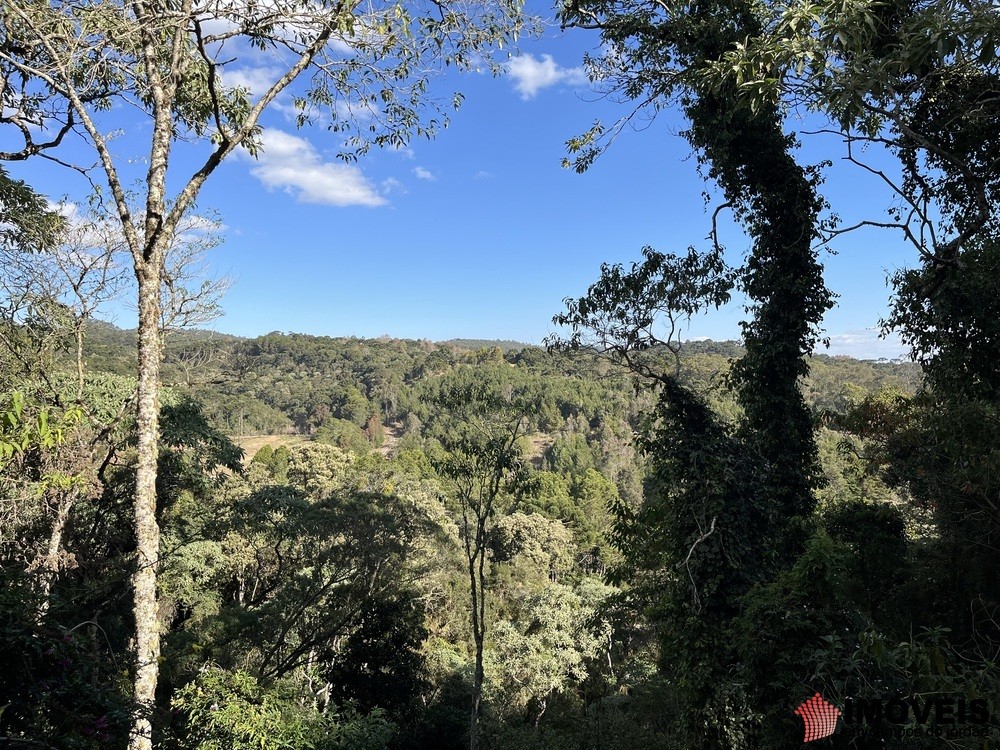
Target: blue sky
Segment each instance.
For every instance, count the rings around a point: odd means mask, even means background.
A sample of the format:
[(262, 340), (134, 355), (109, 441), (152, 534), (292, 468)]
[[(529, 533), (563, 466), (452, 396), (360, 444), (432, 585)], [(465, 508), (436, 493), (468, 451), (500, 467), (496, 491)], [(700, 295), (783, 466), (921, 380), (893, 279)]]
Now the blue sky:
[[(436, 81), (433, 89), (444, 97), (461, 90), (466, 101), (435, 141), (413, 141), (408, 149), (374, 151), (350, 166), (336, 160), (333, 136), (322, 127), (300, 130), (279, 110), (264, 115), (264, 152), (256, 161), (245, 154), (222, 165), (205, 187), (198, 206), (217, 211), (225, 226), (225, 243), (209, 258), (216, 272), (236, 279), (215, 329), (248, 337), (276, 330), (335, 336), (426, 338), (504, 338), (536, 343), (553, 330), (551, 319), (567, 296), (579, 296), (598, 277), (601, 262), (632, 262), (647, 244), (664, 251), (705, 245), (711, 211), (701, 195), (706, 188), (680, 132), (685, 124), (675, 112), (665, 111), (639, 130), (629, 131), (583, 176), (561, 167), (565, 141), (600, 119), (610, 124), (628, 109), (593, 92), (581, 67), (583, 54), (599, 44), (593, 31), (560, 32), (553, 24), (538, 38), (523, 40), (500, 78), (481, 73), (453, 74)], [(866, 230), (841, 239), (835, 255), (824, 255), (829, 286), (839, 295), (838, 306), (826, 317), (825, 328), (834, 345), (827, 352), (865, 357), (898, 356), (903, 350), (893, 341), (879, 341), (874, 328), (887, 309), (886, 273), (914, 262), (913, 255), (898, 236)], [(837, 163), (830, 172), (825, 193), (847, 222), (888, 206), (889, 198), (876, 181), (856, 168)], [(82, 201), (88, 188), (65, 171), (39, 162), (10, 165), (11, 173), (53, 196)], [(692, 321), (688, 337), (739, 338), (740, 302)], [(120, 112), (119, 156), (140, 155), (144, 125)], [(806, 160), (840, 159), (843, 150), (835, 139), (814, 136), (802, 149)], [(269, 75), (267, 61), (251, 59), (233, 75), (252, 88)], [(722, 238), (737, 263), (748, 241), (730, 224)], [(128, 312), (119, 313), (117, 324), (132, 325)]]

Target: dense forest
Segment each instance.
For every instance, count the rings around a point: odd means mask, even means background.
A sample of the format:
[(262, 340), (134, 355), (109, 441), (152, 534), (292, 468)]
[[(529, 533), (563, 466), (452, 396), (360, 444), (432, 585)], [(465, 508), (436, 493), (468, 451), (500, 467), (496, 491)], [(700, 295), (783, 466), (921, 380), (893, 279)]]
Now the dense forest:
[[(538, 25), (517, 0), (400, 2), (0, 2), (0, 161), (40, 162), (89, 181), (89, 209), (68, 212), (0, 168), (0, 747), (24, 750), (280, 750), (554, 749), (577, 750), (755, 750), (759, 748), (988, 748), (1000, 746), (1000, 336), (1000, 24), (993, 1), (807, 2), (576, 0), (556, 8), (562, 29), (594, 32), (600, 48), (583, 62), (594, 89), (632, 110), (566, 141), (565, 167), (583, 173), (634, 123), (672, 107), (706, 185), (705, 245), (669, 253), (647, 246), (634, 264), (605, 264), (583, 297), (567, 298), (543, 347), (502, 342), (335, 338), (277, 332), (250, 339), (210, 332), (223, 289), (197, 270), (221, 225), (195, 213), (198, 196), (221, 163), (263, 149), (261, 114), (282, 104), (301, 128), (324, 122), (350, 163), (376, 147), (401, 149), (446, 127), (448, 105), (430, 95), (429, 77), (445, 68), (505, 73), (495, 54)], [(861, 228), (891, 232), (910, 245), (912, 265), (894, 273), (883, 328), (910, 348), (909, 363), (823, 356), (824, 316), (836, 304), (819, 253)], [(804, 112), (845, 147), (844, 158), (891, 192), (889, 208), (844, 227), (822, 191), (825, 164), (806, 163), (795, 118)], [(740, 298), (740, 342), (682, 341), (687, 322)], [(267, 52), (271, 87), (253, 92), (224, 73)], [(120, 109), (143, 117), (144, 156), (118, 154)], [(747, 246), (738, 259), (720, 243), (719, 214), (731, 217)], [(138, 315), (134, 331), (103, 323), (105, 310), (131, 303)]]
[[(169, 335), (165, 351), (158, 504), (164, 549), (159, 611), (164, 643), (158, 722), (164, 747), (466, 747), (476, 658), (468, 568), (468, 526), (487, 499), (494, 504), (477, 541), (483, 558), (482, 747), (678, 747), (675, 686), (662, 670), (655, 618), (636, 610), (617, 537), (624, 515), (640, 508), (652, 475), (641, 441), (658, 390), (602, 356), (472, 342), (342, 339), (275, 333), (252, 339), (189, 330)], [(125, 517), (132, 483), (135, 334), (94, 319), (86, 327), (79, 380), (70, 328), (8, 330), (4, 373), (17, 390), (5, 400), (5, 491), (4, 720), (8, 736), (40, 738), (52, 746), (97, 747), (119, 742), (130, 720), (127, 690), (129, 568), (135, 552)], [(821, 564), (845, 566), (840, 581), (866, 608), (909, 629), (894, 590), (928, 552), (930, 516), (865, 458), (881, 446), (869, 420), (871, 409), (912, 402), (922, 380), (917, 364), (815, 356), (801, 390), (813, 416), (824, 478), (818, 512), (832, 530)], [(744, 350), (733, 342), (698, 341), (649, 354), (651, 365), (677, 372), (680, 383), (701, 394), (723, 423), (736, 424), (741, 413), (726, 374)], [(499, 478), (491, 498), (467, 480)], [(838, 642), (825, 659), (848, 658)], [(263, 444), (250, 455), (239, 446)]]

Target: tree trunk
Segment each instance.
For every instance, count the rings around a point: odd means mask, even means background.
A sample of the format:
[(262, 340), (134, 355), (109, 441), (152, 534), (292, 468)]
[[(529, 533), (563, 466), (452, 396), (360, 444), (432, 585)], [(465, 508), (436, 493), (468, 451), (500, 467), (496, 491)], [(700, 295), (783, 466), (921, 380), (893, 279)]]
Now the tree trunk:
[(135, 715), (129, 741), (129, 750), (152, 750), (152, 713), (154, 708), (160, 650), (158, 622), (157, 573), (160, 532), (156, 515), (156, 484), (158, 451), (159, 373), (161, 353), (160, 324), (160, 253), (151, 253), (151, 257), (136, 268), (139, 290), (137, 417), (137, 433), (138, 447), (135, 496), (135, 525), (137, 548), (137, 566), (134, 576), (134, 611), (136, 624), (134, 697)]
[(484, 596), (484, 591), (477, 581), (475, 565), (475, 557), (468, 557), (472, 600), (471, 605), (472, 625), (475, 650), (475, 659), (473, 693), (470, 721), (470, 750), (478, 750), (479, 744), (478, 727), (482, 692), (483, 672), (484, 625), (480, 616), (481, 609), (480, 604)]
[(50, 533), (47, 551), (42, 563), (41, 588), (41, 602), (37, 616), (38, 622), (42, 622), (49, 610), (52, 584), (58, 574), (61, 542), (70, 510), (74, 502), (72, 490), (64, 494), (60, 494), (58, 498), (56, 514)]
[(476, 639), (476, 646), (473, 700), (471, 712), (470, 735), (470, 750), (479, 750), (479, 717), (482, 699), (482, 691), (484, 671), (483, 666), (483, 639), (480, 633)]

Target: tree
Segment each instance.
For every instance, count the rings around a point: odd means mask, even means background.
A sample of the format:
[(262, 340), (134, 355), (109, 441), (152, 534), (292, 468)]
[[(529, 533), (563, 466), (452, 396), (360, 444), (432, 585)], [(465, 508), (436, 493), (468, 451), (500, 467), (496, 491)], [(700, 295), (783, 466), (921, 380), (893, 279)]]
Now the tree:
[(84, 373), (83, 359), (85, 331), (98, 310), (120, 294), (126, 281), (120, 255), (123, 249), (112, 227), (93, 216), (65, 223), (62, 230), (51, 246), (33, 251), (22, 246), (0, 246), (0, 318), (3, 324), (0, 333), (0, 345), (17, 361), (23, 377), (37, 377), (48, 381), (49, 398), (58, 399), (58, 389), (51, 383), (52, 355), (67, 350), (72, 353), (77, 377), (77, 402), (82, 396)]
[(460, 528), (469, 582), (471, 625), (474, 649), (473, 692), (470, 721), (469, 750), (479, 749), (479, 728), (484, 676), (483, 658), (486, 634), (487, 570), (487, 557), (497, 515), (510, 509), (514, 488), (523, 473), (523, 458), (517, 444), (525, 429), (526, 416), (531, 410), (524, 397), (507, 379), (503, 366), (490, 368), (465, 368), (443, 383), (438, 395), (439, 404), (449, 410), (450, 421), (454, 422), (444, 445), (448, 452), (439, 463), (439, 471), (448, 481), (460, 513)]
[[(981, 0), (956, 4), (938, 1), (841, 4), (824, 0), (757, 7), (759, 30), (731, 48), (701, 71), (704, 81), (712, 87), (734, 85), (753, 106), (781, 104), (803, 106), (829, 118), (831, 128), (845, 139), (848, 159), (890, 188), (899, 200), (885, 218), (868, 217), (839, 234), (865, 225), (899, 230), (931, 272), (919, 292), (931, 295), (948, 268), (961, 268), (960, 252), (975, 238), (996, 230), (999, 186), (997, 148), (1000, 136), (994, 104), (1000, 91), (1000, 58), (995, 41), (1000, 28), (993, 3)], [(901, 179), (865, 162), (864, 149), (871, 145), (895, 155), (901, 168)]]
[(29, 252), (52, 246), (64, 225), (64, 217), (57, 211), (48, 206), (45, 199), (22, 181), (12, 179), (4, 169), (0, 168), (0, 241), (0, 247)]
[[(516, 36), (521, 24), (519, 3), (461, 4), (391, 2), (372, 4), (284, 1), (256, 4), (211, 0), (188, 0), (178, 5), (155, 0), (134, 4), (56, 2), (43, 5), (3, 2), (0, 26), (1, 124), (20, 135), (21, 147), (0, 153), (0, 159), (50, 158), (66, 164), (54, 155), (68, 134), (80, 134), (96, 154), (100, 180), (86, 167), (75, 167), (96, 184), (104, 183), (133, 265), (138, 287), (137, 475), (134, 511), (138, 561), (134, 578), (136, 719), (129, 747), (146, 750), (152, 747), (151, 711), (155, 699), (159, 652), (156, 581), (159, 562), (159, 532), (155, 499), (163, 281), (167, 250), (205, 183), (221, 163), (242, 147), (255, 154), (262, 148), (260, 117), (297, 79), (311, 76), (310, 85), (292, 98), (301, 125), (328, 111), (332, 129), (346, 133), (350, 158), (374, 145), (404, 145), (412, 134), (432, 135), (442, 122), (427, 117), (427, 72), (447, 63), (466, 68), (479, 63), (492, 47)], [(120, 100), (146, 114), (151, 126), (147, 167), (138, 201), (129, 200), (127, 166), (116, 160), (106, 131), (106, 113)], [(243, 49), (271, 51), (283, 67), (266, 91), (257, 98), (245, 88), (225, 83), (224, 75), (242, 55), (231, 56), (236, 45)], [(202, 162), (173, 195), (168, 195), (168, 176), (176, 147), (192, 140)], [(371, 114), (371, 125), (353, 117), (360, 110)]]
[[(350, 473), (346, 455), (331, 446), (292, 455), (292, 483), (279, 487), (261, 464), (253, 464), (245, 474), (232, 474), (210, 492), (184, 483), (205, 476), (195, 464), (206, 456), (233, 457), (232, 445), (218, 444), (218, 434), (189, 418), (196, 415), (164, 410), (164, 421), (173, 417), (179, 434), (169, 436), (187, 440), (164, 465), (173, 475), (164, 520), (165, 549), (172, 550), (161, 577), (164, 610), (172, 625), (165, 647), (165, 681), (177, 686), (192, 681), (181, 693), (199, 690), (204, 672), (218, 666), (234, 680), (248, 675), (267, 693), (293, 695), (305, 714), (317, 719), (335, 719), (344, 701), (359, 700), (366, 713), (386, 708), (403, 717), (419, 684), (423, 612), (413, 588), (424, 572), (424, 554), (439, 541), (433, 502), (421, 502), (411, 491), (399, 496), (347, 486), (363, 478)], [(189, 738), (198, 737), (205, 723), (190, 716)], [(388, 684), (396, 690), (392, 697), (383, 692)]]
[(255, 750), (262, 747), (296, 748), (307, 747), (319, 750), (378, 750), (385, 747), (395, 728), (378, 710), (360, 717), (349, 710), (337, 715), (322, 714), (284, 685), (276, 687), (264, 686), (256, 677), (244, 671), (229, 672), (208, 665), (196, 679), (178, 691), (173, 703), (174, 711), (183, 718), (185, 747), (207, 750), (226, 748), (233, 750)]
[(518, 612), (514, 621), (500, 621), (496, 627), (496, 644), (490, 654), (490, 673), (503, 711), (508, 715), (529, 714), (533, 724), (537, 728), (553, 697), (568, 688), (574, 682), (581, 682), (587, 677), (586, 660), (594, 657), (599, 647), (599, 638), (588, 631), (588, 620), (596, 615), (593, 608), (585, 607), (579, 596), (566, 585), (549, 584), (536, 591), (525, 592), (518, 599), (516, 606)]
[[(956, 643), (964, 636), (995, 637), (998, 629), (992, 619), (981, 619), (978, 614), (997, 607), (997, 572), (1000, 561), (1000, 499), (995, 481), (1000, 400), (1000, 383), (994, 363), (1000, 355), (997, 318), (998, 269), (1000, 265), (1000, 244), (992, 237), (976, 237), (958, 254), (963, 266), (936, 269), (929, 266), (904, 272), (898, 290), (899, 302), (891, 319), (922, 364), (924, 385), (912, 398), (890, 393), (865, 398), (844, 416), (842, 427), (865, 439), (863, 456), (871, 470), (908, 498), (914, 508), (930, 513), (935, 523), (935, 548), (942, 561), (936, 577), (941, 583), (936, 598), (941, 601)], [(933, 276), (936, 292), (928, 297), (918, 292)]]
[[(53, 249), (64, 227), (64, 217), (57, 211), (50, 208), (44, 198), (24, 183), (10, 178), (5, 170), (0, 169), (0, 260), (4, 271), (0, 275), (0, 307), (4, 323), (0, 336), (7, 350), (5, 354), (11, 355), (15, 361), (10, 363), (16, 369), (22, 369), (26, 363), (12, 343), (20, 338), (11, 327), (14, 320), (22, 322), (23, 318), (18, 318), (34, 294), (29, 293), (21, 282), (29, 278), (36, 287), (44, 274), (25, 274), (23, 260), (41, 251)], [(8, 363), (3, 361), (2, 365), (6, 371)], [(12, 282), (13, 277), (18, 279), (17, 283)]]
[[(941, 561), (933, 575), (944, 580), (939, 595), (954, 644), (967, 637), (996, 638), (996, 621), (979, 613), (994, 610), (1000, 517), (993, 483), (998, 403), (996, 313), (997, 270), (1000, 265), (996, 236), (1000, 221), (1000, 126), (996, 116), (1000, 85), (999, 22), (994, 3), (983, 0), (959, 3), (937, 2), (836, 3), (823, 1), (757, 6), (760, 28), (707, 67), (703, 80), (712, 87), (736, 87), (751, 106), (801, 106), (822, 114), (846, 143), (847, 159), (890, 189), (894, 200), (883, 215), (867, 215), (855, 224), (826, 233), (828, 239), (864, 226), (898, 231), (917, 253), (919, 266), (893, 274), (894, 300), (883, 330), (897, 331), (923, 369), (924, 387), (916, 397), (887, 404), (868, 398), (849, 417), (873, 438), (865, 456), (893, 487), (906, 491), (917, 508), (931, 508), (941, 540), (934, 545)], [(900, 174), (866, 161), (865, 149), (894, 156)], [(962, 657), (982, 661), (982, 652)]]
[[(740, 704), (772, 721), (771, 695), (745, 693), (727, 675), (728, 632), (755, 580), (769, 580), (802, 554), (804, 520), (813, 512), (820, 475), (810, 414), (798, 386), (808, 371), (807, 358), (819, 339), (819, 322), (832, 303), (814, 245), (822, 226), (818, 170), (800, 166), (794, 157), (795, 140), (784, 131), (783, 111), (774, 101), (751, 106), (731, 81), (712, 87), (703, 82), (706, 68), (762, 27), (753, 2), (717, 0), (689, 7), (642, 0), (581, 0), (564, 8), (564, 24), (600, 30), (605, 54), (589, 60), (593, 79), (635, 105), (609, 132), (599, 125), (567, 143), (572, 157), (564, 163), (583, 172), (635, 115), (677, 102), (691, 124), (684, 134), (726, 201), (713, 212), (709, 249), (667, 256), (647, 248), (644, 261), (629, 269), (603, 266), (600, 280), (580, 300), (567, 300), (567, 312), (554, 320), (571, 328), (570, 339), (555, 344), (571, 348), (591, 347), (610, 354), (659, 386), (659, 401), (645, 431), (644, 448), (653, 464), (646, 499), (638, 510), (621, 508), (615, 540), (640, 581), (664, 584), (646, 603), (663, 623), (665, 657), (676, 666), (690, 748), (739, 742), (740, 722), (718, 721)], [(676, 322), (707, 307), (723, 304), (736, 284), (752, 300), (742, 326), (745, 354), (731, 368), (730, 379), (743, 413), (733, 432), (699, 398), (643, 351), (653, 348), (677, 351)], [(729, 207), (753, 242), (745, 264), (735, 271), (724, 264), (716, 227), (717, 215)]]

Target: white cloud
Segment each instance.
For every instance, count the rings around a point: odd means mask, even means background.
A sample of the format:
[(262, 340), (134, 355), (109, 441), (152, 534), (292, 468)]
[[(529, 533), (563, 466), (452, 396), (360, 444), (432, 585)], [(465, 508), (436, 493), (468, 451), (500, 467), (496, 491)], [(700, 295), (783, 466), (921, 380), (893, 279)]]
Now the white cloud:
[(885, 338), (880, 338), (878, 329), (869, 328), (830, 335), (830, 345), (828, 349), (818, 346), (815, 351), (816, 354), (827, 354), (832, 356), (845, 355), (860, 359), (896, 359), (901, 357), (905, 358), (909, 352), (896, 335), (891, 335)]
[(79, 204), (69, 201), (61, 201), (57, 203), (50, 200), (46, 200), (46, 207), (48, 211), (55, 212), (72, 224), (79, 220), (80, 215)]
[(542, 89), (561, 83), (572, 85), (583, 85), (589, 81), (585, 71), (582, 67), (564, 68), (558, 65), (549, 54), (542, 54), (540, 60), (529, 54), (512, 58), (507, 66), (508, 73), (514, 80), (514, 87), (524, 101), (531, 99)]
[(474, 173), (473, 179), (478, 180), (490, 179), (495, 176), (491, 173), (485, 170), (481, 170)]
[(413, 169), (413, 174), (419, 179), (429, 181), (436, 181), (437, 177), (433, 173), (426, 169), (420, 166), (418, 166)]
[(382, 193), (387, 195), (391, 193), (396, 192), (403, 194), (407, 194), (408, 192), (403, 184), (397, 179), (393, 177), (389, 177), (381, 182)]
[(293, 195), (301, 202), (338, 206), (350, 206), (354, 205), (372, 207), (384, 205), (388, 202), (365, 177), (359, 168), (353, 165), (324, 161), (309, 141), (280, 130), (268, 128), (262, 132), (262, 149), (255, 164), (249, 171), (270, 189), (281, 188)]
[[(209, 36), (217, 35), (221, 39), (248, 35), (246, 29), (268, 26), (267, 37), (285, 42), (292, 46), (301, 47), (310, 43), (330, 25), (330, 21), (341, 12), (339, 8), (329, 7), (319, 0), (312, 0), (289, 2), (285, 0), (214, 0), (205, 5), (200, 16), (202, 32)], [(328, 49), (341, 54), (350, 54), (354, 50), (348, 38), (367, 38), (370, 33), (371, 21), (364, 16), (356, 25), (350, 35), (334, 34), (327, 43)]]
[(230, 228), (216, 217), (193, 214), (186, 216), (179, 228), (179, 232), (204, 235), (207, 234), (215, 234), (220, 235)]
[[(314, 123), (326, 126), (332, 125), (331, 112), (340, 120), (352, 120), (360, 126), (370, 123), (381, 111), (377, 102), (338, 99), (326, 106), (321, 106), (307, 102), (304, 110), (295, 104), (290, 88), (286, 88), (269, 105), (270, 109), (281, 114), (288, 123), (298, 125), (299, 118), (304, 114)], [(231, 88), (239, 87), (248, 90), (251, 101), (256, 101), (274, 86), (286, 71), (283, 67), (271, 65), (220, 68), (222, 81), (225, 86)]]
[(221, 68), (221, 76), (224, 85), (228, 87), (241, 87), (247, 89), (255, 100), (268, 91), (284, 72), (282, 68), (274, 66), (259, 66), (261, 67)]

